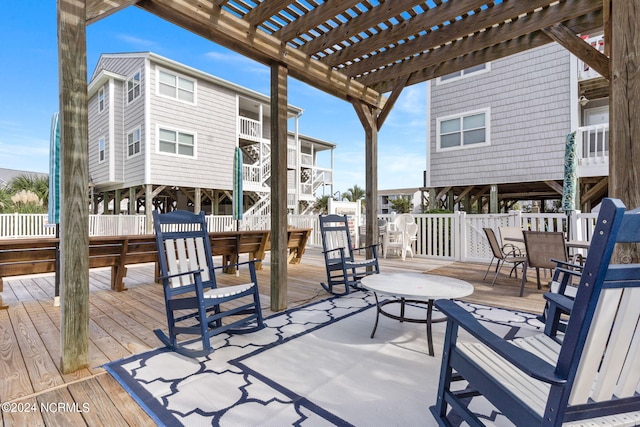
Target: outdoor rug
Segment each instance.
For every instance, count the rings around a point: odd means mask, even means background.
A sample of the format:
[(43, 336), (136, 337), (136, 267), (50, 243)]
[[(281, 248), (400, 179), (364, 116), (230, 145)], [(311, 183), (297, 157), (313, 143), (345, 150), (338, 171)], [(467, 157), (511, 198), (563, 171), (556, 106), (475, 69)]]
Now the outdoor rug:
[[(400, 322), (381, 316), (374, 339), (369, 337), (375, 320), (375, 306), (372, 294), (357, 292), (280, 313), (266, 318), (266, 329), (246, 335), (223, 335), (213, 338), (214, 352), (208, 356), (196, 359), (187, 358), (162, 348), (110, 363), (105, 367), (159, 425), (267, 426), (349, 426), (430, 426), (436, 424), (428, 408), (435, 403), (445, 323), (433, 324), (436, 357), (428, 356), (425, 325)], [(530, 314), (459, 302), (494, 331), (504, 336), (526, 336), (539, 332), (542, 325)], [(473, 398), (472, 409), (490, 424), (509, 425), (508, 421), (481, 398)], [(411, 316), (425, 318), (424, 307), (410, 307)]]

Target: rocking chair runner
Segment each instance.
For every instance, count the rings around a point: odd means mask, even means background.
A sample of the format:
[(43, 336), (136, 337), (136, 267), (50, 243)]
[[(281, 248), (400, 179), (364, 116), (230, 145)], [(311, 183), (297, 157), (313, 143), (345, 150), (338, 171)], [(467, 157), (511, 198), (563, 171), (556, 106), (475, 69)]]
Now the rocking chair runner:
[[(595, 421), (594, 425), (638, 425), (640, 419), (640, 366), (640, 330), (637, 326), (640, 319), (640, 264), (609, 264), (616, 243), (640, 243), (640, 208), (626, 213), (621, 201), (606, 198), (602, 204), (593, 239), (584, 267), (563, 340), (544, 334), (510, 340), (495, 335), (485, 328), (469, 313), (453, 301), (439, 300), (435, 305), (448, 317), (437, 402), (431, 409), (440, 426), (451, 425), (447, 412), (449, 406), (471, 426), (484, 425), (467, 406), (469, 396), (482, 395), (517, 426), (591, 425), (586, 420)], [(554, 300), (550, 300), (548, 321), (559, 322), (556, 312), (559, 308)], [(458, 337), (459, 327), (468, 332), (480, 342), (462, 342)], [(452, 385), (462, 380), (468, 381), (465, 389), (464, 384)], [(556, 332), (557, 324), (548, 329)]]
[[(204, 213), (196, 214), (184, 211), (176, 211), (164, 214), (153, 211), (154, 225), (160, 270), (164, 291), (169, 336), (159, 329), (154, 331), (161, 341), (168, 347), (181, 354), (192, 357), (204, 356), (212, 351), (210, 338), (223, 332), (234, 333), (244, 333), (256, 331), (264, 327), (260, 304), (255, 266), (256, 260), (231, 265), (231, 267), (247, 264), (249, 268), (250, 283), (217, 288), (215, 269), (223, 267), (214, 267), (210, 241), (206, 225)], [(235, 304), (234, 308), (223, 310), (221, 303), (241, 299), (240, 305)], [(193, 349), (186, 346), (200, 340), (202, 341), (202, 349)], [(180, 334), (198, 336), (178, 343), (178, 338)], [(243, 316), (223, 325), (222, 320), (229, 316)]]
[[(358, 289), (359, 280), (368, 275), (379, 273), (377, 245), (362, 247), (354, 250), (371, 250), (372, 258), (356, 261), (354, 256), (347, 216), (343, 215), (329, 214), (331, 215), (320, 215), (319, 219), (327, 277), (327, 282), (320, 283), (324, 289), (335, 295), (344, 295), (349, 293), (351, 288)], [(334, 289), (335, 286), (344, 286), (344, 292), (339, 292)]]

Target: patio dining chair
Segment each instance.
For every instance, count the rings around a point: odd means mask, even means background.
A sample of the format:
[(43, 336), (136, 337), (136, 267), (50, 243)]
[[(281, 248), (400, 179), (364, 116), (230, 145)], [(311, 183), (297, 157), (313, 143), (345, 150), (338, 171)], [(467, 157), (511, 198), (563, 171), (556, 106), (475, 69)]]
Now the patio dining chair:
[(497, 277), (504, 263), (508, 263), (513, 264), (510, 275), (515, 273), (517, 279), (517, 268), (519, 265), (523, 265), (526, 259), (520, 252), (519, 248), (509, 242), (502, 246), (500, 245), (493, 229), (487, 227), (483, 229), (492, 250), (493, 257), (485, 273), (483, 280), (485, 280), (494, 260), (497, 260), (494, 277), (491, 286), (495, 284)]
[(389, 229), (385, 237), (384, 246), (384, 258), (386, 258), (388, 251), (399, 252), (404, 262), (408, 253), (413, 258), (413, 245), (417, 240), (418, 225), (416, 224), (415, 219), (412, 214), (404, 213), (396, 216), (393, 221), (389, 226)]
[[(353, 248), (347, 215), (328, 214), (319, 216), (319, 221), (327, 278), (327, 282), (321, 282), (321, 286), (330, 293), (336, 295), (344, 295), (350, 293), (351, 289), (359, 289), (360, 279), (371, 274), (378, 274), (380, 271), (379, 267), (377, 245), (363, 246), (359, 248)], [(370, 258), (362, 259), (356, 259), (355, 252), (360, 250), (371, 252)], [(336, 287), (340, 288), (344, 285), (344, 291), (338, 291)]]
[[(436, 307), (448, 317), (436, 404), (430, 408), (439, 425), (452, 426), (452, 411), (469, 425), (485, 425), (469, 405), (470, 397), (482, 396), (500, 413), (517, 426), (535, 426), (638, 425), (640, 421), (640, 378), (640, 328), (636, 328), (640, 320), (640, 263), (616, 264), (611, 261), (617, 243), (640, 243), (640, 209), (626, 212), (623, 204), (617, 199), (604, 199), (596, 224), (595, 232), (563, 339), (541, 333), (526, 337), (510, 339), (496, 335), (456, 302), (442, 299), (435, 302)], [(549, 310), (552, 318), (557, 307), (552, 303)]]
[[(255, 264), (262, 260), (255, 260), (223, 266), (226, 268), (249, 265), (249, 283), (230, 286), (217, 286), (215, 270), (224, 267), (214, 267), (210, 241), (204, 213), (196, 214), (185, 211), (175, 211), (163, 214), (153, 210), (153, 217), (161, 279), (163, 284), (168, 328), (168, 335), (159, 329), (154, 331), (160, 340), (172, 350), (190, 357), (198, 357), (208, 354), (213, 350), (210, 341), (213, 336), (223, 333), (246, 333), (256, 331), (264, 327), (261, 310)], [(197, 337), (179, 341), (177, 336), (185, 336)], [(200, 349), (195, 346), (196, 341), (201, 341)], [(229, 307), (222, 305), (229, 302)]]
[(567, 251), (563, 232), (523, 231), (526, 250), (526, 261), (524, 265), (523, 274), (521, 285), (520, 296), (523, 296), (525, 284), (527, 279), (526, 274), (529, 268), (536, 268), (537, 289), (541, 290), (540, 269), (550, 270), (554, 270), (558, 261), (567, 262)]
[(524, 241), (523, 231), (521, 227), (517, 226), (502, 226), (498, 227), (499, 234), (502, 245), (509, 244), (519, 249), (521, 255), (524, 255), (526, 252)]

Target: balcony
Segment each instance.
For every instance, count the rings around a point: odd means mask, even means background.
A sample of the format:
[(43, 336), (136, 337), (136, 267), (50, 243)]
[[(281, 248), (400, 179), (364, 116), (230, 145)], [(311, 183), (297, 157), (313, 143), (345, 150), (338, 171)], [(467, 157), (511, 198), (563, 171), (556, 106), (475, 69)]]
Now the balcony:
[(578, 128), (576, 132), (576, 142), (578, 153), (578, 176), (582, 177), (601, 176), (609, 176), (609, 124), (600, 124), (598, 125), (587, 126)]
[(245, 117), (239, 116), (238, 119), (238, 126), (239, 138), (250, 141), (259, 142), (261, 141), (262, 131), (262, 126), (261, 122), (256, 120)]

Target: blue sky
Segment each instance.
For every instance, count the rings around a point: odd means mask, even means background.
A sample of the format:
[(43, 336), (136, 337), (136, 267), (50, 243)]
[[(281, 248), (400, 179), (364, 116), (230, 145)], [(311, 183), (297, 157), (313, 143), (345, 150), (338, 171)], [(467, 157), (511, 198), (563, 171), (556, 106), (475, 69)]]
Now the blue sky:
[[(0, 168), (48, 172), (50, 116), (59, 109), (58, 85), (56, 4), (54, 0), (22, 0), (4, 8), (0, 18), (0, 55), (3, 65), (0, 72)], [(90, 76), (101, 53), (150, 51), (265, 94), (269, 94), (269, 68), (244, 57), (171, 24), (135, 7), (130, 7), (87, 27), (87, 68)], [(299, 125), (299, 132), (336, 144), (334, 169), (335, 173), (334, 191), (345, 191), (354, 185), (365, 187), (365, 159), (364, 132), (351, 104), (291, 78), (288, 90), (290, 103), (304, 109)], [(421, 186), (426, 159), (426, 88), (424, 83), (405, 88), (379, 134), (379, 190)]]

